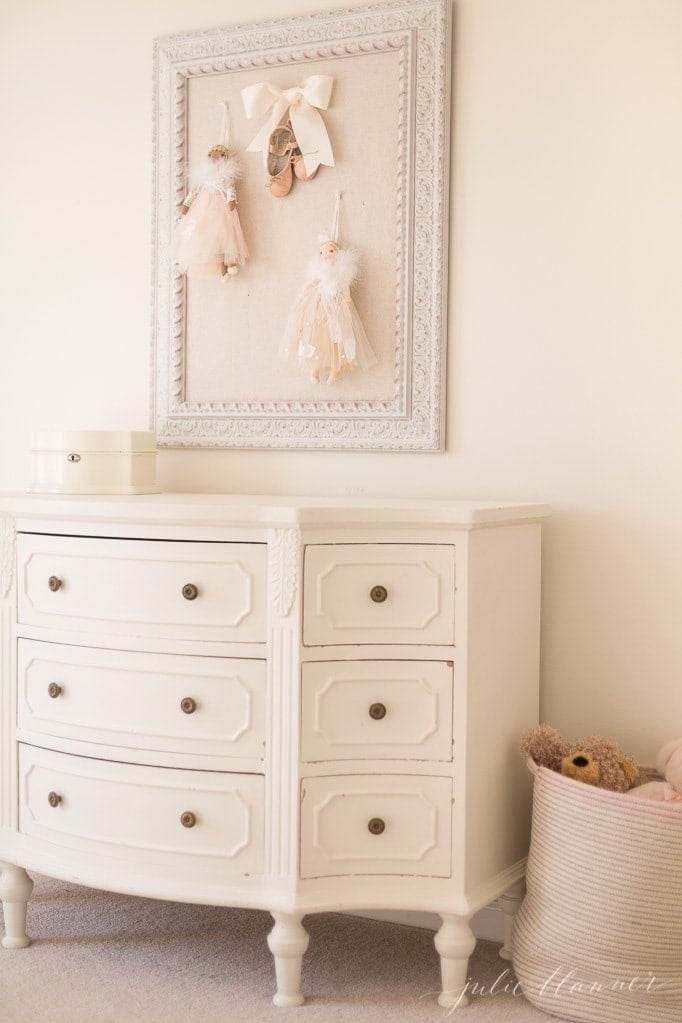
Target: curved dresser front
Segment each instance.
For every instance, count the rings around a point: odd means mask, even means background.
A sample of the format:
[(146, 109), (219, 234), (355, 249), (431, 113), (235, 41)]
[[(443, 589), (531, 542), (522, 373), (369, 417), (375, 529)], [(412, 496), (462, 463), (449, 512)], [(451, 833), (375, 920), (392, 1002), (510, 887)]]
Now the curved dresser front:
[[(267, 941), (275, 959), (278, 1005), (299, 1005), (301, 960), (309, 941), (301, 917), (324, 910), (429, 910), (443, 917), (436, 939), (443, 979), (442, 1006), (464, 1005), (468, 958), (474, 946), (469, 917), (522, 880), (528, 840), (530, 786), (515, 750), (519, 733), (538, 719), (540, 525), (545, 506), (466, 502), (366, 501), (184, 495), (108, 498), (0, 496), (0, 632), (2, 675), (2, 777), (0, 783), (0, 891), (5, 917), (5, 948), (23, 948), (30, 870), (100, 888), (160, 898), (269, 910), (276, 921)], [(502, 907), (513, 912), (519, 900), (508, 897)]]

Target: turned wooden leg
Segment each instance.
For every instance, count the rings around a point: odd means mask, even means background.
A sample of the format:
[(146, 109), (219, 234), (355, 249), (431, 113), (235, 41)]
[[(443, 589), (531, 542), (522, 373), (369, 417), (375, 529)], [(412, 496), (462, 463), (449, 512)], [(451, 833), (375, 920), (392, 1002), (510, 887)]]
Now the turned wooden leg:
[(27, 947), (30, 943), (30, 939), (26, 933), (27, 903), (33, 889), (33, 883), (26, 871), (15, 865), (2, 862), (0, 866), (0, 901), (2, 902), (5, 927), (5, 935), (2, 940), (2, 947), (9, 949), (17, 949)]
[(285, 1007), (299, 1006), (305, 1002), (300, 990), (302, 959), (308, 946), (309, 938), (301, 923), (301, 915), (273, 912), (272, 914), (275, 924), (267, 939), (269, 948), (274, 958), (276, 971), (277, 991), (272, 1001), (276, 1006)]
[(512, 956), (511, 951), (512, 934), (514, 918), (520, 907), (525, 896), (525, 882), (522, 880), (516, 884), (498, 899), (501, 908), (504, 914), (505, 928), (505, 932), (504, 943), (498, 955), (505, 960), (511, 960)]
[(449, 914), (441, 914), (442, 925), (435, 937), (435, 946), (441, 960), (442, 991), (438, 999), (438, 1004), (448, 1009), (467, 1006), (468, 968), (469, 958), (475, 947), (476, 939), (470, 927), (468, 918)]

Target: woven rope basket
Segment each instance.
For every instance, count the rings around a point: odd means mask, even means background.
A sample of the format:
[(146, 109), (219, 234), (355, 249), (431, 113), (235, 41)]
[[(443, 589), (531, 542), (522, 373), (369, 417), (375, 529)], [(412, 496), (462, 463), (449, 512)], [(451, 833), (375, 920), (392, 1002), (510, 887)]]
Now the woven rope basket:
[(512, 944), (514, 967), (526, 997), (536, 1007), (552, 1015), (583, 1023), (682, 1023), (682, 808), (605, 791), (563, 777), (528, 761), (534, 777), (533, 828), (527, 871), (527, 896), (516, 918)]

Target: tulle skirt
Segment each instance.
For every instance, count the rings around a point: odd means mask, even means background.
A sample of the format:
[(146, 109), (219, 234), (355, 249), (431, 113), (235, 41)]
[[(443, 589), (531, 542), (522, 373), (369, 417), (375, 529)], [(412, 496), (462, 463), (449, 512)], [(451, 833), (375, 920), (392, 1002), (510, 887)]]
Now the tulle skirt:
[(249, 255), (236, 209), (230, 210), (223, 196), (216, 190), (205, 188), (199, 192), (186, 215), (182, 217), (177, 226), (173, 249), (174, 255), (180, 270), (196, 276), (208, 276), (220, 271), (221, 264), (232, 265), (243, 265)]
[(375, 365), (377, 361), (359, 316), (351, 299), (340, 293), (329, 296), (324, 295), (318, 286), (314, 285), (300, 295), (288, 319), (280, 347), (280, 357), (290, 361), (296, 361), (310, 370), (333, 370), (337, 373), (355, 367), (366, 369)]

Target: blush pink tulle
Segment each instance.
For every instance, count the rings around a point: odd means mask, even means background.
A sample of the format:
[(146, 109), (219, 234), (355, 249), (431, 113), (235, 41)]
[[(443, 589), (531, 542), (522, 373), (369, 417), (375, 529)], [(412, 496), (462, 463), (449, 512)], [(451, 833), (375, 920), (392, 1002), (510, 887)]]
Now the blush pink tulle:
[(287, 361), (294, 361), (309, 371), (322, 372), (330, 370), (337, 374), (352, 368), (368, 369), (378, 363), (350, 294), (350, 286), (357, 274), (357, 259), (350, 250), (340, 250), (336, 259), (332, 262), (319, 258), (313, 261), (309, 269), (309, 278), (295, 302), (286, 324), (279, 350), (280, 357)]
[(230, 210), (223, 190), (216, 184), (205, 184), (200, 188), (187, 213), (178, 223), (174, 245), (174, 255), (180, 271), (195, 276), (209, 276), (220, 272), (221, 264), (243, 266), (249, 256), (237, 210)]

